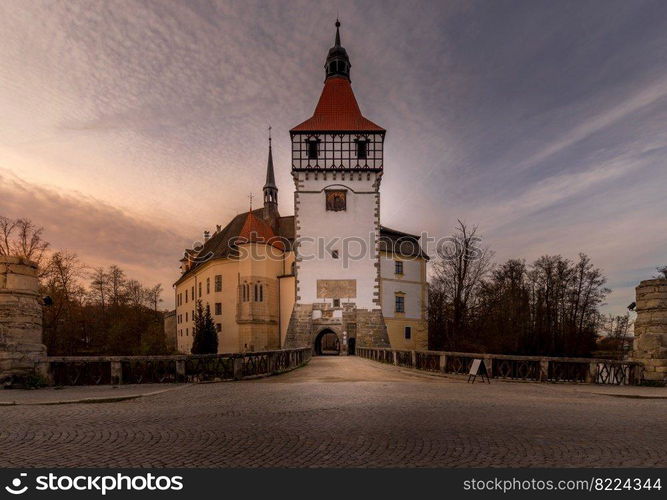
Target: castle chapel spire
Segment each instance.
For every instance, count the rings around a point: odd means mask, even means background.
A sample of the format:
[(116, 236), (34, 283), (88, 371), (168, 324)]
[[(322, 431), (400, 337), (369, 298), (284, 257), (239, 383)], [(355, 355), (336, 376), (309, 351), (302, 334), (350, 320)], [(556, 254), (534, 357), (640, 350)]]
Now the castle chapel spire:
[(264, 202), (264, 219), (272, 225), (276, 220), (278, 216), (278, 189), (275, 180), (274, 169), (272, 155), (272, 150), (271, 127), (269, 127), (269, 148), (267, 164), (266, 181), (263, 188)]
[(341, 46), (339, 29), (341, 24), (337, 18), (335, 25), (336, 29), (335, 42), (334, 46), (329, 51), (325, 65), (326, 75), (326, 79), (337, 76), (346, 78), (349, 81), (350, 69), (351, 65), (346, 50)]

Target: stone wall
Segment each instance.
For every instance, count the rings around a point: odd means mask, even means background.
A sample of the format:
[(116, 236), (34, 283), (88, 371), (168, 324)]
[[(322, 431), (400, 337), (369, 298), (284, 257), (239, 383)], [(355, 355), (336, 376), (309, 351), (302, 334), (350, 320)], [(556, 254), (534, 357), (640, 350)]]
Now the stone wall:
[(389, 340), (385, 323), (380, 309), (369, 310), (356, 308), (353, 303), (344, 303), (341, 309), (334, 308), (327, 303), (319, 303), (315, 304), (295, 304), (289, 323), (285, 348), (294, 348), (312, 346), (318, 334), (325, 330), (330, 330), (337, 334), (342, 346), (341, 354), (347, 353), (347, 347), (343, 341), (347, 335), (347, 340), (354, 338), (357, 346), (366, 347), (390, 347)]
[(644, 379), (652, 381), (667, 381), (667, 279), (653, 279), (642, 281), (636, 288), (636, 305), (637, 317), (634, 327), (634, 340), (633, 359), (642, 362), (644, 366)]
[(26, 376), (38, 374), (46, 377), (46, 349), (42, 342), (42, 309), (36, 264), (18, 257), (0, 256), (0, 384), (6, 384)]

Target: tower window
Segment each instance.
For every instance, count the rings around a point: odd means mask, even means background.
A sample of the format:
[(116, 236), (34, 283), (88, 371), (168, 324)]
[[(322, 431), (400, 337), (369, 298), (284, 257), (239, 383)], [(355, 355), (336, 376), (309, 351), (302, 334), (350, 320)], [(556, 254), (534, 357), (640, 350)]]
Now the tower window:
[(360, 159), (367, 159), (367, 149), (368, 141), (364, 139), (361, 139), (357, 141), (357, 158)]
[(215, 303), (215, 315), (221, 315), (222, 313), (222, 304), (218, 302), (219, 303)]
[(401, 261), (395, 261), (395, 274), (398, 275), (403, 275), (403, 262)]
[(216, 275), (215, 278), (215, 292), (221, 292), (222, 290), (222, 276), (220, 275)]
[(346, 211), (346, 191), (342, 190), (331, 190), (326, 192), (326, 211)]
[(405, 326), (404, 331), (404, 336), (406, 340), (410, 340), (411, 338), (411, 326)]
[(318, 157), (318, 141), (316, 140), (308, 140), (308, 159), (317, 159)]
[(396, 295), (395, 298), (395, 312), (398, 313), (404, 313), (405, 311), (405, 297), (401, 295)]

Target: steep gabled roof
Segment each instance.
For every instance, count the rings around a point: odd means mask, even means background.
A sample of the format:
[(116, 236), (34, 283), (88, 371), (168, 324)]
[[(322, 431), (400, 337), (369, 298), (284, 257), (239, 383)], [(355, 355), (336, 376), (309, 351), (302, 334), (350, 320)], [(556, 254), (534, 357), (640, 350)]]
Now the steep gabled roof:
[[(258, 220), (268, 226), (262, 218), (263, 207), (250, 212), (246, 212), (236, 215), (224, 228), (212, 235), (198, 252), (189, 251), (194, 263), (191, 269), (179, 277), (176, 284), (192, 274), (197, 268), (206, 262), (216, 259), (234, 257), (238, 255), (236, 244), (243, 232), (250, 213), (253, 219)], [(271, 233), (279, 237), (283, 246), (290, 251), (295, 235), (294, 228), (294, 216), (278, 217), (276, 232), (271, 229)], [(261, 228), (258, 234), (265, 234), (265, 229)], [(247, 230), (257, 226), (250, 223)], [(249, 235), (252, 231), (248, 231), (245, 235)]]
[(248, 212), (243, 226), (239, 234), (236, 244), (249, 243), (261, 243), (270, 245), (281, 250), (285, 250), (285, 246), (282, 241), (278, 238), (270, 226), (262, 219), (254, 215), (254, 212)]
[(321, 131), (344, 131), (385, 132), (385, 130), (362, 115), (349, 80), (343, 77), (338, 76), (327, 78), (324, 87), (313, 116), (307, 120), (293, 128), (290, 132)]

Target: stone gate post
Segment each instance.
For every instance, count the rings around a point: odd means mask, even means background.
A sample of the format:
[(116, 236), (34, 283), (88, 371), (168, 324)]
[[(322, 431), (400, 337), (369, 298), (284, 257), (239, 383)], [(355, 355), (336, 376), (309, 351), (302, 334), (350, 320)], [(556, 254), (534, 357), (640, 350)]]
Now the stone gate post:
[(46, 349), (42, 342), (42, 308), (37, 275), (37, 267), (35, 263), (19, 257), (9, 256), (0, 256), (0, 384), (31, 375), (38, 375), (47, 380)]
[(667, 381), (667, 279), (652, 279), (642, 281), (636, 288), (636, 308), (637, 316), (634, 327), (633, 359), (644, 363), (644, 379), (652, 381)]

